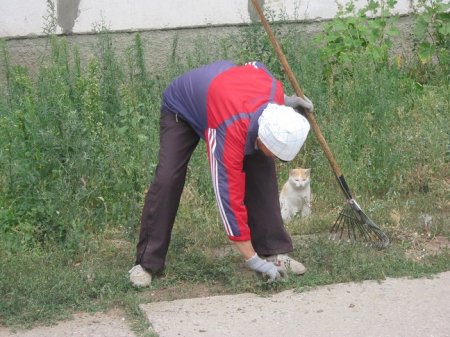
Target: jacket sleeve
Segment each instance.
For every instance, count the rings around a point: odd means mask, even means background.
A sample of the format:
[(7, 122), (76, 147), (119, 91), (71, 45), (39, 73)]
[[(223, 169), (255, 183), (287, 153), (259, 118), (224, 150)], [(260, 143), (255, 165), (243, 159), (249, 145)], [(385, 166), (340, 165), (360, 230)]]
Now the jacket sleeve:
[(251, 239), (250, 232), (247, 221), (248, 217), (246, 207), (244, 203), (245, 191), (245, 174), (243, 170), (245, 139), (245, 132), (242, 132), (242, 124), (248, 123), (245, 121), (239, 121), (227, 127), (226, 135), (219, 129), (208, 129), (207, 138), (208, 155), (214, 190), (219, 211), (227, 234), (230, 240), (237, 241), (246, 241)]

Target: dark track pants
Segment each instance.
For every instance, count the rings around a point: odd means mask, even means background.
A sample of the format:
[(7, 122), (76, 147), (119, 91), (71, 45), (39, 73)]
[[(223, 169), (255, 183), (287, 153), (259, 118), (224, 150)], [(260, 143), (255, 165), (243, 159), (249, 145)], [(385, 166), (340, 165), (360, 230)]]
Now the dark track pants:
[[(188, 123), (173, 114), (162, 112), (160, 122), (160, 139), (159, 162), (152, 182), (146, 196), (141, 218), (141, 226), (139, 239), (137, 247), (136, 264), (140, 264), (144, 268), (153, 272), (161, 271), (164, 267), (172, 230), (185, 181), (188, 162), (200, 139)], [(291, 252), (293, 248), (291, 239), (283, 225), (278, 196), (278, 188), (274, 160), (266, 156), (261, 151), (255, 154), (246, 156), (244, 160), (244, 170), (246, 174), (246, 193), (244, 201), (248, 212), (248, 223), (251, 231), (252, 243), (258, 255), (271, 255)]]

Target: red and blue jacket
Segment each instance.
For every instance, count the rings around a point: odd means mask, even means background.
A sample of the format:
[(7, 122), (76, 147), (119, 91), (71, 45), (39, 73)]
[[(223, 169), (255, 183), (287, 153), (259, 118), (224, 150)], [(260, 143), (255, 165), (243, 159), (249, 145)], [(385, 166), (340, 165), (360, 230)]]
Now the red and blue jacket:
[(267, 69), (264, 65), (258, 62), (253, 62), (242, 66), (238, 66), (228, 61), (218, 61), (211, 64), (192, 70), (174, 80), (164, 92), (163, 97), (162, 110), (178, 114), (189, 123), (200, 137), (205, 140), (215, 195), (220, 214), (229, 239), (235, 241), (245, 241), (250, 240), (250, 231), (247, 221), (247, 210), (244, 204), (245, 188), (245, 174), (243, 170), (244, 157), (255, 152), (255, 143), (258, 132), (258, 118), (268, 103), (284, 104), (284, 95), (282, 85)]

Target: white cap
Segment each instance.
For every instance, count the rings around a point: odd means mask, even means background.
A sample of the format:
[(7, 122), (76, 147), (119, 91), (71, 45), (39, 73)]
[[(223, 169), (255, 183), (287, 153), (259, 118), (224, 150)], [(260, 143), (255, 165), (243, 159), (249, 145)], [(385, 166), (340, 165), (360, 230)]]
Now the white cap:
[(297, 155), (304, 143), (310, 129), (309, 123), (305, 117), (294, 110), (293, 108), (282, 105), (274, 104), (269, 104), (262, 113), (258, 120), (259, 125), (258, 136), (264, 145), (278, 158), (284, 161), (290, 161)]

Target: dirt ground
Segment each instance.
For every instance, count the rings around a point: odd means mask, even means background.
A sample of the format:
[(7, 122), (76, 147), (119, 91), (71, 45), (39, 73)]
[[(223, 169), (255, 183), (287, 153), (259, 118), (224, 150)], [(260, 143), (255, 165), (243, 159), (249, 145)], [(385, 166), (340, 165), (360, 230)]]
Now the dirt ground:
[(65, 321), (53, 326), (44, 326), (25, 331), (11, 331), (5, 328), (0, 328), (0, 337), (135, 337), (135, 335), (131, 330), (125, 317), (119, 310), (113, 310), (107, 313), (94, 313), (96, 314), (81, 313), (74, 315), (72, 320)]

